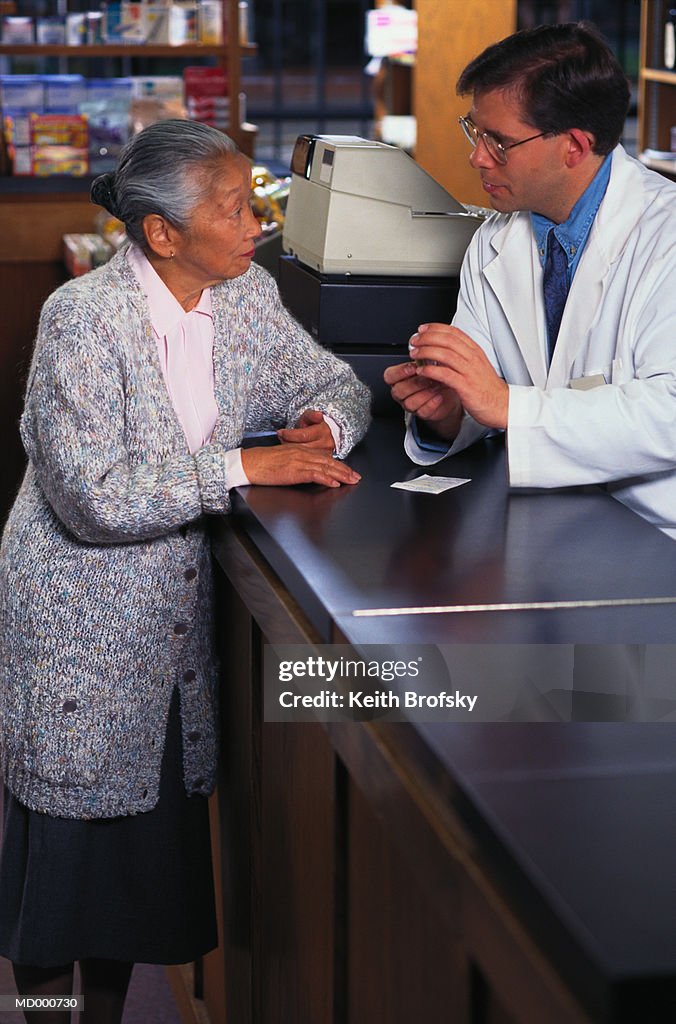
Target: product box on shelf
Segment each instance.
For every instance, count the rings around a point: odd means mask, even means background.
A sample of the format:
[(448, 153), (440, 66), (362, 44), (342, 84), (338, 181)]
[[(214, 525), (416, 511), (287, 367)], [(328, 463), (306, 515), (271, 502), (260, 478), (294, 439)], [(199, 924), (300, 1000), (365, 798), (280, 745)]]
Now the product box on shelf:
[(12, 172), (14, 176), (29, 176), (32, 174), (31, 161), (31, 150), (30, 146), (9, 146), (8, 149), (10, 160), (12, 164)]
[(89, 133), (89, 165), (91, 175), (114, 169), (117, 164), (119, 155), (130, 134), (130, 113), (128, 104), (114, 101), (99, 101), (81, 105), (81, 112), (87, 116)]
[(175, 2), (169, 6), (169, 44), (177, 46), (196, 42), (198, 38), (197, 7), (196, 3), (182, 2)]
[(42, 177), (54, 175), (83, 176), (88, 173), (88, 155), (87, 150), (69, 146), (46, 145), (48, 146), (9, 146), (8, 151), (12, 166), (12, 172), (14, 176), (35, 176)]
[(86, 175), (89, 168), (87, 148), (84, 149), (66, 145), (31, 146), (31, 171), (34, 176), (41, 177), (55, 175), (64, 175), (78, 177)]
[(103, 5), (103, 27), (104, 41), (107, 43), (120, 43), (124, 41), (121, 22), (121, 2), (118, 0), (111, 0)]
[[(124, 43), (133, 44), (142, 44), (145, 40), (146, 33), (144, 11), (144, 5), (136, 0), (122, 0), (120, 11), (120, 19), (116, 29)], [(106, 37), (110, 42), (109, 29), (106, 26)]]
[(4, 116), (4, 134), (7, 145), (16, 147), (27, 146), (30, 144), (30, 114), (9, 114)]
[(190, 65), (183, 68), (183, 78), (185, 85), (186, 97), (202, 98), (228, 96), (228, 78), (223, 68)]
[(44, 93), (44, 106), (45, 112), (65, 114), (77, 114), (80, 104), (87, 99), (87, 87), (85, 78), (81, 75), (70, 74), (72, 75), (43, 75)]
[(44, 93), (43, 76), (37, 75), (0, 75), (0, 103), (4, 112), (13, 114), (17, 113), (42, 112), (44, 108)]
[(223, 41), (223, 11), (222, 0), (201, 0), (198, 9), (198, 36), (201, 43), (207, 45), (221, 45)]
[(101, 102), (108, 102), (118, 104), (129, 104), (134, 92), (134, 80), (130, 77), (119, 77), (117, 78), (91, 78), (86, 81), (86, 95), (85, 99), (86, 103)]
[(132, 80), (133, 84), (133, 99), (159, 99), (163, 101), (184, 104), (184, 79), (179, 76), (134, 76)]
[(2, 43), (10, 45), (19, 45), (32, 44), (35, 42), (33, 17), (7, 15), (2, 17)]
[(94, 233), (72, 233), (63, 236), (64, 263), (72, 276), (79, 276), (107, 262), (114, 253), (114, 249), (112, 245), (99, 235)]
[(184, 69), (183, 75), (184, 79), (187, 111), (190, 118), (223, 129), (228, 129), (229, 119), (228, 78), (221, 68), (213, 67), (189, 66)]
[(65, 45), (66, 41), (66, 30), (65, 17), (57, 15), (40, 17), (36, 19), (35, 31), (37, 43), (41, 45)]
[(86, 14), (83, 12), (73, 12), (66, 15), (65, 33), (66, 39), (66, 44), (70, 46), (82, 45), (86, 43), (87, 39), (87, 31)]
[(86, 149), (88, 145), (88, 121), (85, 115), (32, 114), (29, 116), (30, 130), (30, 144), (34, 146), (68, 146), (78, 149)]
[(150, 3), (144, 6), (144, 42), (148, 44), (166, 45), (170, 44), (170, 10), (167, 5), (160, 3)]

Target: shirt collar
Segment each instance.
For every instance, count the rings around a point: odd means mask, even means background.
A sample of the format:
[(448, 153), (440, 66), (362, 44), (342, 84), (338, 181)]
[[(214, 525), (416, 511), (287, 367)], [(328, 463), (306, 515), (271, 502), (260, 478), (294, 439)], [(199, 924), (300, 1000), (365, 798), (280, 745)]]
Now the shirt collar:
[(558, 225), (542, 215), (532, 212), (531, 220), (540, 258), (544, 261), (548, 234), (552, 229), (566, 252), (569, 266), (579, 254), (586, 242), (593, 222), (608, 185), (611, 168), (611, 155), (608, 153), (591, 182), (575, 204), (567, 220)]
[(178, 327), (181, 322), (194, 313), (202, 314), (212, 318), (212, 311), (210, 289), (204, 289), (197, 305), (192, 311), (186, 312), (152, 266), (139, 246), (132, 244), (127, 253), (127, 258), (148, 300), (151, 322), (154, 330), (158, 337), (165, 337)]

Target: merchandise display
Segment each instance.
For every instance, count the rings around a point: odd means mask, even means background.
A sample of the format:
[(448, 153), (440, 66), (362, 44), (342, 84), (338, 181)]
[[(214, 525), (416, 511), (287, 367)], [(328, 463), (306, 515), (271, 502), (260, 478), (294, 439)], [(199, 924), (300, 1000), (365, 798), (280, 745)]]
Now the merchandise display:
[[(65, 3), (56, 12), (36, 8), (33, 16), (16, 16), (10, 0), (0, 15), (0, 176), (33, 174), (28, 114), (86, 115), (90, 126), (86, 173), (94, 175), (114, 167), (121, 147), (129, 137), (157, 119), (190, 117), (229, 133), (251, 157), (254, 134), (241, 126), (245, 99), (240, 90), (240, 59), (243, 53), (237, 28), (241, 7), (236, 0), (104, 0), (87, 11), (67, 11)], [(152, 74), (156, 61), (174, 57), (178, 57), (170, 75)], [(91, 66), (95, 75), (111, 73), (113, 78), (89, 78), (82, 65), (106, 57), (103, 67)], [(40, 73), (54, 68), (57, 59), (60, 75)], [(180, 70), (187, 65), (191, 65), (184, 77)], [(70, 68), (79, 74), (65, 74)]]
[(32, 17), (28, 16), (5, 15), (2, 19), (2, 43), (14, 45), (83, 45), (154, 44), (182, 46), (200, 42), (207, 45), (221, 45), (223, 41), (223, 0), (128, 0), (110, 0), (102, 9), (85, 12)]
[[(156, 120), (169, 117), (186, 117), (182, 76), (109, 78), (86, 79), (81, 75), (0, 75), (0, 105), (4, 113), (4, 134), (15, 176), (37, 174), (32, 154), (21, 150), (39, 145), (74, 145), (79, 151), (73, 163), (64, 162), (63, 155), (52, 165), (60, 169), (50, 173), (97, 174), (113, 168), (122, 147), (130, 135)], [(30, 125), (37, 125), (42, 132), (50, 126), (58, 133), (69, 123), (80, 125), (79, 140), (76, 144), (62, 137), (45, 139), (32, 137)], [(216, 122), (213, 110), (218, 109), (218, 127), (228, 128), (222, 118), (223, 102), (217, 109), (218, 99), (209, 100), (209, 116)], [(42, 157), (37, 163), (43, 169), (40, 174), (49, 173), (50, 162)], [(71, 123), (62, 119), (76, 118)], [(222, 84), (224, 79), (215, 77)]]
[(266, 237), (282, 230), (290, 187), (291, 180), (290, 176), (278, 178), (267, 167), (260, 165), (254, 165), (252, 169), (252, 185), (253, 193), (252, 206), (254, 214), (259, 221), (263, 230), (263, 236)]

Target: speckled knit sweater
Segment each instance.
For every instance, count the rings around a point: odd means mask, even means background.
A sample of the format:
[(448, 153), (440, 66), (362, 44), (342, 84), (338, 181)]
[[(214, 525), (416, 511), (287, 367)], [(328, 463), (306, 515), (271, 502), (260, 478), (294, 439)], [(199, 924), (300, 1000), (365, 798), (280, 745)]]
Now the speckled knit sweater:
[(42, 313), (20, 430), (30, 464), (7, 524), (0, 551), (0, 732), (3, 774), (10, 790), (28, 807), (57, 816), (87, 818), (133, 814), (151, 809), (157, 801), (166, 722), (173, 687), (180, 690), (186, 790), (207, 793), (213, 788), (217, 747), (211, 563), (203, 516), (230, 510), (221, 454), (239, 445), (244, 431), (294, 424), (305, 409), (320, 408), (342, 427), (341, 457), (363, 436), (368, 420), (368, 393), (348, 367), (312, 341), (281, 305), (274, 280), (255, 264), (241, 277), (212, 288), (215, 390), (220, 414), (210, 443), (191, 456), (164, 382), (144, 295), (122, 251), (108, 265), (60, 288), (47, 300)]

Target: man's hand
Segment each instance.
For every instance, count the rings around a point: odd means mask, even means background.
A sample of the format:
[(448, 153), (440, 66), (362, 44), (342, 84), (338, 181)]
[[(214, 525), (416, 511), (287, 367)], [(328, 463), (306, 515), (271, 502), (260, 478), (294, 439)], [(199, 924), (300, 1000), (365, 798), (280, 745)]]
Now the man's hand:
[(446, 440), (452, 440), (458, 433), (463, 412), (461, 402), (453, 390), (436, 381), (425, 379), (417, 374), (418, 367), (413, 361), (389, 367), (384, 371), (384, 381), (390, 386), (392, 396), (406, 412), (413, 414), (428, 424), (441, 437)]
[(416, 374), (428, 387), (435, 383), (453, 391), (465, 410), (478, 422), (488, 427), (507, 429), (508, 419), (509, 387), (497, 374), (481, 347), (462, 331), (446, 324), (423, 324), (408, 344), (412, 359), (426, 363), (416, 366)]
[(332, 433), (320, 410), (306, 410), (298, 421), (295, 428), (285, 428), (277, 431), (277, 436), (282, 443), (286, 444), (290, 443), (303, 444), (332, 452), (335, 446)]
[(255, 447), (243, 449), (241, 455), (243, 468), (251, 484), (275, 486), (284, 486), (307, 483), (313, 483), (335, 488), (343, 484), (356, 484), (362, 478), (345, 463), (334, 458), (322, 449), (312, 444), (295, 443), (269, 447)]

